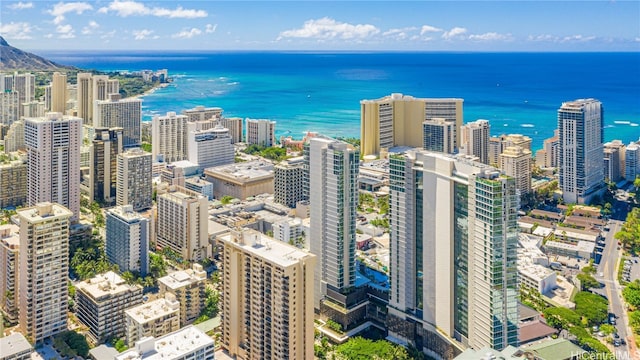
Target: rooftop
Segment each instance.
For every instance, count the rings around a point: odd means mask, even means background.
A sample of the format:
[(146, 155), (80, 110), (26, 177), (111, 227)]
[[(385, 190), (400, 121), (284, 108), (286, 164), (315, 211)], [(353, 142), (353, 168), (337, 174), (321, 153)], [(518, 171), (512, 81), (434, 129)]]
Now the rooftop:
[(200, 348), (210, 346), (213, 353), (214, 340), (196, 327), (191, 325), (156, 339), (151, 337), (141, 339), (140, 341), (136, 342), (135, 348), (124, 352), (116, 356), (114, 360), (136, 360), (140, 359), (149, 360), (168, 360), (181, 358), (186, 355), (191, 353)]
[(183, 270), (174, 272), (166, 276), (159, 278), (158, 282), (163, 284), (169, 288), (174, 289), (178, 289), (206, 279), (206, 271), (203, 270), (202, 266), (198, 264), (194, 264), (192, 269)]
[(254, 161), (250, 161), (219, 166), (205, 169), (205, 174), (215, 177), (222, 176), (237, 179), (248, 180), (257, 179), (265, 177), (272, 177), (274, 173), (274, 165), (264, 160), (256, 160)]
[(534, 321), (528, 322), (519, 327), (518, 338), (520, 344), (526, 343), (531, 341), (553, 335), (553, 334), (558, 333), (556, 329), (538, 320)]
[(90, 279), (80, 282), (76, 286), (77, 290), (82, 292), (90, 296), (95, 299), (97, 299), (108, 296), (116, 296), (121, 294), (138, 290), (142, 291), (142, 288), (138, 285), (128, 285), (119, 275), (112, 271), (110, 271), (103, 274), (100, 274)]
[(126, 314), (139, 324), (143, 324), (174, 313), (179, 314), (180, 304), (172, 294), (166, 294), (165, 297), (125, 310)]
[(107, 210), (107, 214), (112, 214), (122, 219), (127, 221), (147, 219), (139, 213), (133, 210), (132, 205), (123, 205), (121, 206), (117, 206)]
[(532, 352), (544, 360), (561, 359), (570, 359), (576, 356), (576, 354), (584, 353), (586, 351), (565, 339), (559, 338), (557, 339), (551, 339), (533, 344), (523, 349), (523, 350)]
[(218, 239), (226, 244), (230, 244), (241, 249), (246, 252), (264, 259), (268, 261), (283, 267), (287, 267), (293, 265), (300, 260), (316, 256), (296, 247), (273, 239), (257, 231), (249, 229), (244, 229), (238, 232), (230, 232), (226, 234), (218, 236)]
[(26, 219), (30, 222), (38, 222), (43, 221), (53, 216), (58, 217), (70, 217), (74, 214), (65, 207), (56, 203), (51, 203), (45, 202), (43, 203), (39, 203), (32, 207), (17, 210), (17, 214), (22, 218)]
[(0, 358), (4, 359), (6, 358), (10, 358), (14, 355), (20, 354), (34, 349), (22, 334), (18, 333), (14, 333), (8, 336), (0, 338)]
[(551, 247), (553, 248), (566, 250), (592, 253), (595, 247), (595, 243), (586, 241), (578, 241), (577, 245), (555, 241), (547, 241), (545, 244), (546, 247)]

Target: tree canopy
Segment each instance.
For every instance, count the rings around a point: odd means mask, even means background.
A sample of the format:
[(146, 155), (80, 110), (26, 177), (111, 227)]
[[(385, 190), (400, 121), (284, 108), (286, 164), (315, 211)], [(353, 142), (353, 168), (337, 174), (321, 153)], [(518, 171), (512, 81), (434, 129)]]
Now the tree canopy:
[(607, 320), (608, 312), (608, 301), (599, 295), (584, 291), (577, 293), (574, 299), (576, 306), (575, 310), (589, 326), (602, 324)]
[(336, 347), (335, 351), (339, 359), (360, 360), (388, 359), (401, 360), (407, 360), (411, 358), (404, 347), (397, 345), (385, 340), (374, 341), (360, 337), (356, 337)]

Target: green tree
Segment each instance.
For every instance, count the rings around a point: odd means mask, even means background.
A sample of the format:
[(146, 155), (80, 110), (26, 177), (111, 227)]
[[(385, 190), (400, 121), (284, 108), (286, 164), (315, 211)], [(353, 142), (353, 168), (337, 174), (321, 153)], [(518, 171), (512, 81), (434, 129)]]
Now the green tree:
[(630, 283), (624, 288), (623, 293), (624, 298), (627, 303), (635, 308), (640, 307), (640, 280), (636, 279), (635, 281)]
[(340, 345), (335, 348), (335, 352), (346, 359), (355, 360), (390, 359), (388, 360), (406, 360), (410, 359), (409, 355), (404, 347), (397, 345), (385, 340), (374, 341), (360, 337), (355, 337)]
[(581, 286), (581, 290), (587, 290), (591, 288), (599, 288), (602, 286), (601, 285), (592, 275), (588, 273), (582, 272), (577, 275), (577, 277), (580, 282)]
[(547, 324), (557, 329), (567, 329), (571, 327), (577, 326), (581, 324), (580, 314), (579, 316), (575, 311), (562, 307), (550, 307), (542, 311), (545, 319), (546, 319)]
[(574, 299), (576, 305), (575, 312), (581, 316), (582, 316), (587, 325), (591, 326), (600, 324), (606, 321), (608, 314), (608, 304), (607, 300), (600, 296), (586, 291), (582, 291), (577, 293)]
[(226, 195), (220, 199), (220, 201), (223, 205), (227, 205), (227, 204), (231, 203), (231, 202), (234, 198), (232, 196)]

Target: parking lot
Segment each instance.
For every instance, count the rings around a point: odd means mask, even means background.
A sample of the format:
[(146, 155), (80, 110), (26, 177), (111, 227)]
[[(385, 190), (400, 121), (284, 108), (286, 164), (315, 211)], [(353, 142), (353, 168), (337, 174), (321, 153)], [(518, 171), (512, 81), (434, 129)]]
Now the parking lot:
[(637, 257), (630, 257), (624, 261), (623, 269), (622, 274), (622, 280), (629, 282), (631, 282), (637, 279), (640, 279), (640, 259)]

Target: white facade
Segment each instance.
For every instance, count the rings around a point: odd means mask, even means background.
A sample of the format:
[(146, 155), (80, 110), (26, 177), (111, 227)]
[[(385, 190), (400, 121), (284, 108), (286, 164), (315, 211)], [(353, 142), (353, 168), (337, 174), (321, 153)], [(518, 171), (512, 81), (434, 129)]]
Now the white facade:
[(149, 270), (149, 239), (150, 233), (149, 224), (149, 220), (133, 210), (133, 206), (129, 205), (123, 205), (106, 210), (106, 235), (105, 250), (107, 258), (110, 262), (116, 264), (122, 272), (129, 271), (135, 271), (146, 277)]
[(63, 115), (59, 113), (47, 113), (45, 117), (39, 118), (25, 118), (25, 143), (28, 153), (27, 183), (28, 189), (27, 203), (31, 206), (41, 202), (54, 202), (69, 208), (73, 213), (72, 221), (77, 220), (80, 212), (80, 146), (82, 142), (82, 119)]
[(521, 194), (528, 194), (531, 190), (531, 151), (520, 146), (512, 146), (507, 148), (499, 155), (499, 167), (505, 174), (514, 178), (516, 182), (516, 189), (520, 191)]
[(559, 146), (559, 186), (563, 194), (563, 198), (566, 203), (589, 203), (592, 197), (600, 192), (604, 188), (603, 149), (603, 110), (601, 102), (594, 99), (580, 99), (563, 103), (558, 112)]
[(7, 91), (5, 92), (0, 92), (0, 124), (7, 126), (10, 126), (11, 124), (19, 119), (19, 108), (21, 107), (19, 103), (19, 96), (18, 92), (14, 91)]
[(139, 146), (141, 143), (142, 99), (133, 98), (121, 99), (119, 94), (110, 94), (108, 100), (99, 100), (94, 102), (93, 121), (94, 128), (114, 128), (118, 127), (123, 129), (123, 145), (125, 148)]
[(19, 227), (12, 224), (0, 225), (0, 268), (4, 270), (0, 274), (0, 309), (5, 318), (11, 322), (17, 322), (18, 314), (18, 269), (19, 265), (18, 260), (20, 240), (19, 233)]
[(246, 118), (246, 144), (254, 144), (269, 147), (276, 145), (275, 132), (275, 128), (276, 122), (264, 119), (254, 119)]
[[(35, 99), (35, 75), (28, 73), (21, 74), (15, 74), (13, 78), (13, 90), (18, 92), (19, 96), (19, 105), (26, 103), (31, 102)], [(18, 111), (20, 117), (24, 116), (24, 109), (20, 106)]]
[(272, 224), (273, 234), (273, 238), (276, 240), (291, 244), (299, 242), (301, 238), (304, 243), (306, 238), (305, 228), (302, 223), (302, 219), (298, 218), (289, 218), (289, 217), (276, 222)]
[(318, 257), (315, 269), (314, 307), (318, 308), (329, 287), (339, 292), (355, 284), (356, 212), (358, 197), (357, 180), (359, 169), (359, 152), (343, 142), (323, 137), (313, 137), (305, 147), (305, 160), (308, 173), (311, 228), (310, 251)]
[(157, 161), (159, 155), (162, 155), (165, 163), (170, 163), (187, 159), (187, 138), (186, 140), (188, 116), (184, 115), (178, 115), (174, 112), (169, 112), (164, 116), (155, 116), (152, 121), (152, 148), (153, 160)]
[(165, 294), (164, 298), (160, 298), (125, 310), (126, 343), (130, 348), (139, 340), (146, 337), (159, 337), (170, 333), (180, 329), (180, 304), (172, 294)]
[(485, 164), (489, 164), (489, 147), (490, 125), (488, 121), (480, 119), (473, 122), (470, 122), (461, 127), (461, 142), (460, 153), (467, 155), (472, 155), (478, 157), (480, 161)]
[(455, 122), (449, 121), (443, 118), (432, 118), (434, 119), (427, 120), (423, 122), (423, 149), (436, 152), (440, 152), (452, 154), (455, 150), (455, 136), (456, 126)]
[(130, 349), (117, 355), (114, 360), (214, 360), (214, 341), (205, 333), (193, 326), (189, 326), (157, 338), (149, 337), (141, 339)]
[(19, 257), (18, 286), (19, 312), (19, 324), (21, 332), (33, 342), (40, 342), (47, 338), (67, 330), (68, 293), (69, 249), (69, 220), (74, 214), (62, 205), (48, 203), (39, 203), (32, 207), (18, 210), (17, 214), (20, 221), (20, 249), (24, 249)]
[(625, 179), (630, 182), (633, 182), (640, 174), (640, 141), (638, 142), (632, 142), (626, 147), (625, 158)]
[(195, 130), (193, 122), (186, 125), (188, 130), (187, 137), (187, 160), (197, 164), (201, 170), (212, 167), (234, 163), (234, 157), (235, 153), (233, 144), (228, 130), (219, 125), (214, 128), (207, 130)]
[(191, 109), (183, 110), (182, 114), (187, 116), (189, 122), (202, 121), (214, 119), (217, 120), (222, 116), (223, 109), (219, 107), (210, 107), (206, 108), (203, 106), (197, 106)]

